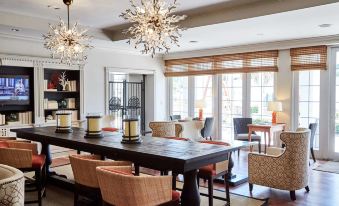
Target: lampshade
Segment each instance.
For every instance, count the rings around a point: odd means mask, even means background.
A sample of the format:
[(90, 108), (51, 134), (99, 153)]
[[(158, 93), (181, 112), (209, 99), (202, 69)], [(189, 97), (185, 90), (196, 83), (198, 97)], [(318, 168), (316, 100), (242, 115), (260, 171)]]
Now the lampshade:
[(278, 112), (282, 112), (282, 102), (276, 101), (271, 101), (273, 102), (269, 102), (268, 105), (268, 111)]
[(200, 109), (205, 107), (205, 100), (201, 99), (199, 100), (197, 100), (196, 103), (196, 108), (199, 108)]

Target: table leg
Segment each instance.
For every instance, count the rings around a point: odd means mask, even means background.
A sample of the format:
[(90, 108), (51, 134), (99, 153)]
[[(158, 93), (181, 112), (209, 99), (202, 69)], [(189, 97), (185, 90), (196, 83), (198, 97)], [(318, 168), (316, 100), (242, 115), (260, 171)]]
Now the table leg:
[(199, 206), (200, 204), (200, 195), (197, 183), (197, 175), (198, 171), (197, 170), (193, 170), (184, 173), (184, 183), (182, 192), (181, 197), (181, 205), (184, 206)]
[(230, 152), (229, 155), (229, 159), (228, 172), (226, 176), (227, 180), (231, 186), (236, 186), (241, 184), (247, 182), (248, 177), (246, 176), (233, 174), (232, 171), (234, 166), (234, 162), (232, 156), (232, 152)]
[[(253, 128), (249, 127), (248, 140), (250, 143), (251, 141), (252, 129)], [(250, 152), (254, 151), (253, 150), (253, 146), (250, 146)]]
[(271, 131), (268, 131), (268, 147), (270, 147), (271, 143)]
[(267, 141), (266, 132), (264, 132), (264, 136), (265, 146), (264, 150), (265, 150), (264, 152), (266, 155), (267, 151)]
[(46, 167), (46, 173), (48, 177), (50, 173), (51, 173), (49, 167), (50, 169), (50, 166), (52, 162), (52, 160), (50, 152), (50, 148), (49, 144), (42, 143), (42, 148), (41, 153), (45, 155), (46, 157), (46, 163), (45, 161)]

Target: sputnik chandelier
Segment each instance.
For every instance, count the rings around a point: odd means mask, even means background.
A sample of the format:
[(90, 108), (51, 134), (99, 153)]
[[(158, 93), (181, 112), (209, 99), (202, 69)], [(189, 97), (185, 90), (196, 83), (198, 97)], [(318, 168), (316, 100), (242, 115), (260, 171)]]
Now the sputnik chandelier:
[(172, 3), (167, 3), (163, 0), (141, 0), (141, 5), (139, 6), (135, 4), (133, 0), (130, 0), (132, 9), (128, 9), (119, 16), (130, 22), (134, 24), (123, 32), (130, 36), (128, 42), (130, 45), (133, 42), (136, 49), (141, 44), (143, 48), (141, 52), (144, 54), (149, 54), (150, 52), (153, 58), (155, 54), (158, 50), (160, 52), (164, 50), (167, 54), (170, 48), (170, 44), (174, 44), (179, 46), (179, 37), (181, 37), (180, 30), (183, 30), (176, 23), (186, 18), (185, 14), (181, 16), (175, 15), (170, 14), (175, 11), (177, 7), (177, 3), (176, 0)]
[(70, 29), (70, 25), (69, 16), (70, 16), (69, 7), (74, 0), (63, 0), (64, 4), (67, 5), (67, 14), (68, 18), (67, 25), (60, 17), (60, 22), (56, 25), (49, 25), (50, 29), (46, 35), (43, 35), (44, 41), (44, 47), (52, 51), (52, 58), (60, 58), (62, 63), (66, 63), (66, 64), (70, 65), (74, 63), (79, 63), (83, 61), (87, 58), (84, 52), (93, 47), (88, 43), (93, 37), (86, 35), (87, 30), (79, 28), (76, 22)]

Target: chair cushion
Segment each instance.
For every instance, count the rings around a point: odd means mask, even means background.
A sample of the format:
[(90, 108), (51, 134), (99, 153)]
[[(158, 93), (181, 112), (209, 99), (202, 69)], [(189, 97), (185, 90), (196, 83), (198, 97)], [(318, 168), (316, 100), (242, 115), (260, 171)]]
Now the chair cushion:
[(203, 176), (211, 176), (216, 175), (216, 170), (214, 169), (214, 165), (212, 164), (205, 166), (199, 169), (199, 171), (198, 175)]
[(46, 156), (41, 154), (39, 155), (33, 155), (32, 158), (32, 168), (42, 168), (44, 166), (46, 157)]
[(174, 190), (172, 190), (172, 200), (179, 200), (180, 198), (180, 193)]
[[(248, 134), (237, 134), (234, 139), (239, 140), (248, 140)], [(261, 136), (254, 134), (252, 134), (251, 137), (252, 140), (260, 140), (261, 138)]]
[(0, 148), (9, 148), (9, 146), (8, 142), (4, 141), (0, 141)]
[(102, 131), (115, 132), (119, 130), (118, 128), (108, 127), (104, 127), (106, 128), (102, 128)]

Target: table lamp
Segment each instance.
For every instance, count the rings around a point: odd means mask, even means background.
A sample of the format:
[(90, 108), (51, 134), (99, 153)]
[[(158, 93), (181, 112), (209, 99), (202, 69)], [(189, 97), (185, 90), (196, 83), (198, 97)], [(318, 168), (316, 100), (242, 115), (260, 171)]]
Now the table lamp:
[(269, 102), (268, 105), (268, 111), (272, 111), (272, 124), (276, 124), (277, 122), (276, 123), (276, 118), (277, 112), (282, 112), (282, 102), (276, 101), (271, 101), (273, 102)]
[(199, 120), (202, 120), (203, 118), (203, 109), (205, 106), (205, 102), (202, 98), (201, 100), (197, 100), (196, 103), (196, 108), (200, 109), (199, 110)]

